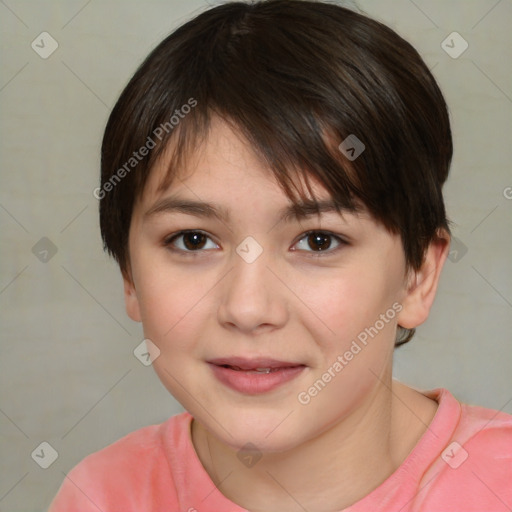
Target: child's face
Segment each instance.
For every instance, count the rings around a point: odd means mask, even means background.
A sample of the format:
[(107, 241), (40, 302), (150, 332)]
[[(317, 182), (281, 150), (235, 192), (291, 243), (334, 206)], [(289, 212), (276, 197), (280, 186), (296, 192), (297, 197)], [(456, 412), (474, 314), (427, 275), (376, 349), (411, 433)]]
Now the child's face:
[[(190, 165), (186, 176), (175, 181), (168, 190), (157, 193), (157, 186), (167, 167), (163, 164), (154, 168), (143, 196), (134, 208), (129, 240), (132, 282), (125, 281), (127, 310), (132, 319), (143, 322), (144, 333), (161, 351), (153, 365), (165, 386), (195, 418), (222, 441), (238, 449), (250, 441), (261, 450), (281, 450), (297, 446), (364, 407), (382, 377), (389, 378), (397, 322), (407, 313), (406, 298), (405, 260), (400, 238), (391, 234), (366, 214), (339, 216), (335, 211), (302, 219), (279, 220), (278, 212), (289, 205), (289, 199), (247, 146), (222, 121), (214, 121), (209, 140)], [(229, 212), (230, 219), (223, 222), (210, 215), (201, 217), (167, 209), (161, 201), (172, 196), (192, 201), (213, 203)], [(300, 367), (268, 373), (249, 373), (217, 366), (210, 361), (243, 358), (250, 365), (269, 367), (272, 363), (255, 359), (268, 359)], [(165, 241), (181, 230), (201, 231), (207, 236), (180, 236), (166, 246)], [(307, 231), (333, 232), (348, 243), (339, 242), (335, 237), (307, 237)], [(318, 199), (330, 199), (327, 191), (314, 183)], [(253, 261), (247, 259), (256, 256), (259, 246), (263, 252)], [(148, 214), (158, 203), (161, 208)]]

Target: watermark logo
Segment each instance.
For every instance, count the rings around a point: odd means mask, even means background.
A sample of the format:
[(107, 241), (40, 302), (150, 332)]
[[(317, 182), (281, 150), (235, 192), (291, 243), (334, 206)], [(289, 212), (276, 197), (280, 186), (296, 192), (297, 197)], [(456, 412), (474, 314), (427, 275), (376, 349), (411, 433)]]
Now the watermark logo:
[(42, 237), (32, 248), (32, 252), (42, 263), (46, 263), (52, 259), (58, 251), (57, 247), (51, 240), (46, 237)]
[(353, 161), (357, 159), (365, 150), (365, 146), (363, 142), (354, 134), (350, 134), (338, 147), (348, 160)]
[(44, 441), (37, 446), (31, 454), (32, 459), (43, 469), (47, 469), (56, 461), (58, 457), (58, 453), (48, 442)]
[(144, 339), (133, 351), (135, 357), (145, 366), (149, 366), (159, 357), (161, 352), (157, 345), (156, 345), (149, 339)]
[(133, 152), (131, 157), (100, 187), (94, 188), (93, 193), (94, 197), (99, 200), (103, 199), (109, 192), (113, 191), (116, 186), (124, 178), (149, 154), (151, 150), (155, 148), (157, 144), (156, 139), (160, 141), (163, 139), (164, 135), (170, 133), (175, 127), (179, 125), (180, 121), (186, 117), (197, 104), (197, 100), (190, 97), (186, 104), (182, 105), (181, 109), (176, 109), (174, 113), (167, 122), (161, 124), (153, 130), (152, 134), (147, 137), (145, 144), (137, 150)]
[(262, 458), (262, 453), (254, 444), (249, 442), (244, 445), (238, 452), (237, 457), (246, 467), (251, 468)]
[(358, 354), (368, 345), (369, 338), (373, 339), (404, 307), (396, 301), (385, 313), (380, 315), (378, 320), (371, 326), (366, 328), (357, 335), (357, 339), (352, 340), (350, 348), (343, 353), (337, 356), (336, 360), (307, 390), (300, 392), (297, 396), (299, 403), (303, 405), (308, 405), (314, 397), (318, 395), (355, 357)]
[(263, 249), (259, 243), (252, 237), (248, 236), (237, 246), (236, 250), (237, 254), (249, 264), (254, 262), (262, 253)]
[(49, 58), (57, 49), (59, 45), (57, 41), (47, 32), (42, 32), (32, 41), (31, 46), (34, 51), (43, 59)]
[(468, 453), (459, 443), (454, 441), (442, 452), (441, 457), (452, 469), (456, 469), (463, 464), (468, 457)]
[(449, 251), (448, 258), (451, 262), (456, 263), (462, 259), (468, 251), (468, 248), (462, 241), (455, 237), (452, 237), (450, 245), (450, 249)]
[(441, 43), (441, 47), (451, 58), (456, 59), (460, 57), (467, 49), (469, 46), (468, 42), (458, 32), (454, 31), (447, 36)]

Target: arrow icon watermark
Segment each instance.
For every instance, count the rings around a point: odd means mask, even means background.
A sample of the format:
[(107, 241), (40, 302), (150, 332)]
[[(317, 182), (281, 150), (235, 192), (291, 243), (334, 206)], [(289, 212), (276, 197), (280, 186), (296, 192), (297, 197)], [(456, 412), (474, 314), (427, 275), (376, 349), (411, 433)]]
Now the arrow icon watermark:
[(237, 246), (236, 251), (242, 259), (248, 263), (252, 263), (263, 253), (263, 249), (259, 243), (252, 237), (248, 236)]
[(136, 358), (145, 366), (150, 366), (160, 355), (160, 349), (152, 341), (148, 339), (144, 339), (134, 350), (133, 352)]
[(45, 441), (41, 443), (32, 451), (31, 456), (34, 461), (43, 469), (47, 469), (49, 467), (57, 460), (58, 456), (58, 452), (47, 442)]
[(47, 32), (42, 32), (32, 41), (31, 46), (34, 51), (43, 59), (49, 58), (57, 49), (59, 45), (57, 41)]
[(260, 450), (252, 443), (248, 442), (237, 452), (237, 457), (246, 467), (251, 468), (262, 458), (262, 454)]
[(32, 248), (32, 253), (43, 263), (47, 263), (56, 254), (58, 250), (56, 245), (47, 237), (42, 237)]
[(338, 147), (339, 149), (345, 156), (349, 161), (354, 161), (364, 152), (366, 148), (363, 142), (354, 134), (351, 134), (342, 141)]

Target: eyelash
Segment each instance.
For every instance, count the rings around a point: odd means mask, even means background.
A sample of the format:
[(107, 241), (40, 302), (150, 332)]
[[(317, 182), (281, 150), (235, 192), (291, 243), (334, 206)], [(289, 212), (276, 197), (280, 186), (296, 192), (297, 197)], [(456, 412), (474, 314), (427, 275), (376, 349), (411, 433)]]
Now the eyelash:
[[(313, 253), (306, 256), (314, 258), (329, 256), (339, 251), (344, 246), (349, 245), (347, 241), (331, 232), (319, 230), (311, 230), (304, 233), (298, 241), (293, 245), (295, 245), (312, 234), (319, 234), (333, 238), (340, 244), (333, 249), (328, 249), (324, 251), (303, 251), (307, 253)], [(211, 237), (201, 230), (184, 230), (169, 236), (163, 241), (163, 245), (170, 250), (181, 254), (187, 257), (197, 257), (209, 249), (199, 249), (194, 251), (175, 248), (172, 245), (175, 240), (187, 234), (200, 234), (205, 236), (211, 240)]]

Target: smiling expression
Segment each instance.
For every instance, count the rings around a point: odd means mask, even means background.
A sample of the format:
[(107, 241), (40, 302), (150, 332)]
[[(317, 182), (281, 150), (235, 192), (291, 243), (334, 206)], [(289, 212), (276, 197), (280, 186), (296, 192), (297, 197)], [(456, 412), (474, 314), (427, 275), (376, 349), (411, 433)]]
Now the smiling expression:
[(407, 294), (405, 259), (400, 236), (391, 234), (366, 212), (339, 214), (328, 204), (332, 198), (320, 184), (313, 181), (316, 196), (325, 203), (322, 214), (312, 214), (306, 206), (299, 214), (275, 180), (245, 142), (220, 119), (214, 119), (206, 145), (190, 159), (187, 176), (176, 180), (164, 191), (158, 187), (169, 165), (164, 159), (154, 167), (141, 198), (134, 206), (129, 236), (130, 278), (125, 278), (125, 297), (129, 317), (143, 323), (144, 333), (161, 351), (153, 366), (165, 386), (183, 406), (217, 438), (236, 448), (251, 442), (263, 450), (282, 450), (298, 445), (346, 418), (361, 406), (381, 375), (390, 369), (397, 325), (407, 314), (407, 306), (384, 326), (326, 385), (306, 406), (298, 401), (298, 395), (311, 387), (352, 345), (358, 335), (377, 321), (395, 303), (402, 304)]

